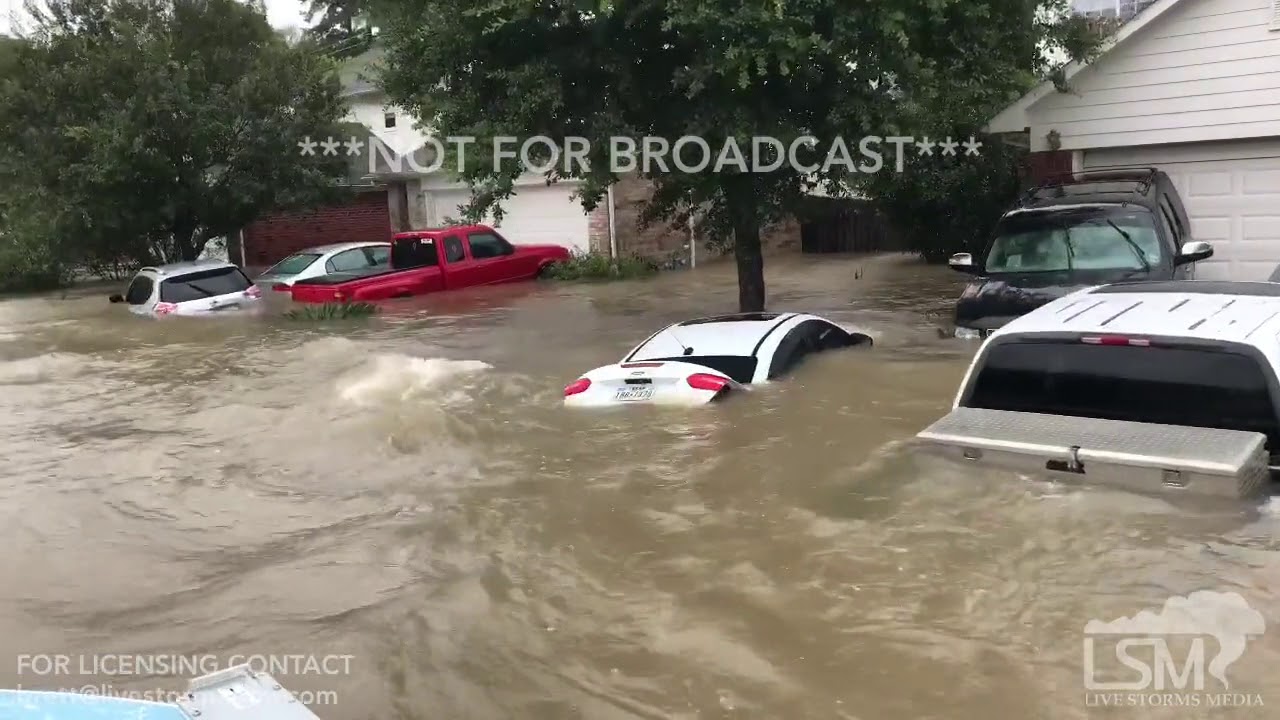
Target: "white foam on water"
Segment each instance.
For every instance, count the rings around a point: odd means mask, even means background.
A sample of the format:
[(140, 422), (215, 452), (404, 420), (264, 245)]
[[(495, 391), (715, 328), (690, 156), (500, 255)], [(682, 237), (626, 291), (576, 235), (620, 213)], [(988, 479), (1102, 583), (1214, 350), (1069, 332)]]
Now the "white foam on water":
[(48, 353), (42, 355), (4, 362), (0, 362), (0, 384), (19, 384), (36, 383), (65, 378), (87, 369), (91, 362), (90, 357), (67, 353)]
[(491, 369), (490, 365), (480, 361), (437, 358), (423, 358), (397, 354), (385, 354), (377, 356), (339, 381), (340, 396), (345, 401), (365, 406), (408, 400), (429, 393), (446, 400), (455, 400), (466, 395), (465, 390), (451, 384), (457, 379)]

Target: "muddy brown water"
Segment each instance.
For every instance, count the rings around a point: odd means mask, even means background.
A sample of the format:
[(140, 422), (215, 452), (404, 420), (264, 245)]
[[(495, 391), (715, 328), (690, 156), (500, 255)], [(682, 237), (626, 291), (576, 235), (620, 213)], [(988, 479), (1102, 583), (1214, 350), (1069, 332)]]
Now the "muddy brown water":
[[(373, 321), (318, 327), (272, 317), (158, 322), (131, 317), (98, 292), (0, 301), (0, 651), (0, 685), (124, 694), (180, 689), (183, 671), (253, 655), (326, 720), (487, 718), (860, 718), (1280, 717), (1280, 514), (1257, 508), (1201, 508), (1097, 490), (1065, 490), (943, 465), (913, 456), (904, 441), (946, 411), (974, 346), (937, 337), (961, 283), (950, 272), (892, 258), (794, 258), (769, 260), (770, 307), (817, 312), (876, 336), (875, 351), (835, 354), (804, 365), (792, 379), (720, 406), (693, 410), (572, 413), (560, 408), (561, 388), (581, 371), (615, 359), (667, 321), (735, 309), (732, 267), (721, 265), (644, 281), (592, 286), (515, 286), (404, 301)], [(1265, 705), (1228, 709), (1142, 690), (1109, 709), (1083, 685), (1084, 623), (1159, 610), (1166, 598), (1197, 590), (1236, 591), (1272, 625), (1229, 669), (1230, 691)], [(1208, 676), (1206, 693), (1225, 692)]]

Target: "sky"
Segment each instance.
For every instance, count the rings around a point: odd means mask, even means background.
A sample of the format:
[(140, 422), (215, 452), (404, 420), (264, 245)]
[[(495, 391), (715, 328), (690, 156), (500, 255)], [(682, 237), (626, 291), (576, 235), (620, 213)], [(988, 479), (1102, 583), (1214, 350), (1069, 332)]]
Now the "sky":
[[(276, 28), (298, 27), (307, 24), (303, 15), (304, 0), (265, 0), (269, 22)], [(21, 16), (25, 0), (0, 0), (0, 33), (9, 34), (12, 28), (12, 18)]]

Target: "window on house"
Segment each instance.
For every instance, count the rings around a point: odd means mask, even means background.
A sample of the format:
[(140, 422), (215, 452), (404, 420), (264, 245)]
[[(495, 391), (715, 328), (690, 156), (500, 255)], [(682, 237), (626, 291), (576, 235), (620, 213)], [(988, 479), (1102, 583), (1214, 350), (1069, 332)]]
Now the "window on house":
[(389, 129), (396, 127), (396, 122), (397, 118), (395, 113), (388, 113), (384, 115), (384, 127)]

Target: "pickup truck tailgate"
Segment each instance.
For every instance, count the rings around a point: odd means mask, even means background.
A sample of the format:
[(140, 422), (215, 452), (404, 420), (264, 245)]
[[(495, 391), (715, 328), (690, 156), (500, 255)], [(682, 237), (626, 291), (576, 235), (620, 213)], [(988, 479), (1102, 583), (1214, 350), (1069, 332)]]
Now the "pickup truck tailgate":
[(1259, 433), (958, 407), (916, 436), (928, 452), (981, 467), (1026, 472), (1057, 480), (1104, 485), (1146, 494), (1172, 492), (1244, 499), (1266, 492), (1269, 478), (1269, 459), (1265, 436)]

